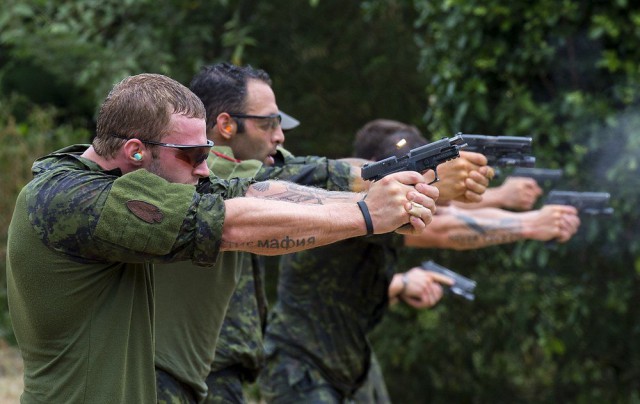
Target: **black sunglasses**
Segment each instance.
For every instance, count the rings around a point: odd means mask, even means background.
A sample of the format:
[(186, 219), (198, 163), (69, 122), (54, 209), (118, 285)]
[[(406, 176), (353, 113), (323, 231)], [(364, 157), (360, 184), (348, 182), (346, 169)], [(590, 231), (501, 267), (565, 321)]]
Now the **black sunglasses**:
[(278, 113), (274, 114), (264, 115), (256, 115), (236, 113), (230, 113), (229, 115), (234, 118), (238, 118), (257, 119), (266, 121), (266, 124), (261, 127), (264, 130), (273, 130), (277, 129), (280, 125), (282, 120), (282, 116)]
[(131, 138), (117, 135), (113, 135), (113, 137), (126, 140), (136, 139), (143, 143), (151, 145), (172, 148), (176, 149), (180, 152), (175, 155), (175, 157), (191, 165), (195, 168), (208, 158), (210, 151), (214, 144), (214, 142), (208, 139), (205, 145), (201, 144), (193, 145), (166, 143), (136, 138)]

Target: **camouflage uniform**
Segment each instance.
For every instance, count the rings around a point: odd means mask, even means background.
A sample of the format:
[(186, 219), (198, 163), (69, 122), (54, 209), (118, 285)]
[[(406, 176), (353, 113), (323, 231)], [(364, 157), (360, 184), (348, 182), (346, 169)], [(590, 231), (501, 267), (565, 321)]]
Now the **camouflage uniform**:
[(380, 320), (388, 304), (388, 287), (395, 272), (398, 248), (403, 244), (402, 236), (392, 234), (375, 236), (355, 238), (315, 249), (284, 256), (281, 262), (278, 290), (278, 301), (270, 315), (265, 338), (266, 366), (260, 376), (259, 381), (263, 396), (270, 403), (304, 402), (341, 403), (354, 399), (354, 393), (365, 381), (369, 372), (372, 352), (366, 335)]
[(372, 352), (371, 359), (371, 364), (365, 381), (361, 387), (360, 386), (354, 395), (354, 401), (357, 403), (366, 404), (377, 403), (379, 404), (391, 402), (387, 389), (382, 370), (377, 360), (375, 353)]
[(9, 306), (16, 337), (24, 359), (24, 392), (21, 399), (23, 403), (39, 402), (106, 402), (149, 403), (156, 401), (154, 369), (154, 284), (153, 261), (190, 260), (202, 265), (212, 265), (217, 257), (224, 218), (224, 197), (243, 196), (250, 182), (245, 180), (205, 182), (210, 194), (199, 194), (194, 186), (170, 183), (144, 170), (138, 170), (124, 175), (118, 170), (105, 171), (93, 162), (80, 157), (88, 145), (76, 145), (64, 149), (36, 161), (33, 167), (34, 178), (19, 194), (9, 230), (7, 257), (7, 282)]
[[(243, 380), (254, 380), (257, 372), (263, 364), (262, 330), (266, 314), (266, 302), (262, 285), (263, 269), (258, 256), (245, 253), (234, 253), (233, 258), (229, 260), (230, 254), (222, 253), (219, 270), (207, 273), (186, 263), (178, 263), (162, 267), (170, 271), (156, 273), (158, 286), (156, 367), (174, 379), (174, 383), (164, 383), (162, 394), (178, 402), (188, 395), (185, 389), (192, 390), (198, 401), (202, 401), (209, 390), (207, 402), (243, 402), (242, 384)], [(277, 164), (272, 167), (263, 167), (257, 160), (241, 161), (234, 159), (230, 147), (215, 146), (209, 164), (213, 174), (223, 178), (256, 176), (256, 179), (292, 179), (308, 184), (343, 190), (349, 188), (350, 168), (347, 164), (316, 157), (296, 158), (281, 149), (276, 157)], [(228, 301), (229, 307), (223, 323), (221, 319)], [(210, 293), (215, 286), (216, 294)], [(221, 288), (216, 282), (222, 282)]]
[(157, 404), (173, 404), (196, 403), (198, 400), (193, 389), (189, 386), (184, 384), (168, 373), (156, 367), (157, 400)]

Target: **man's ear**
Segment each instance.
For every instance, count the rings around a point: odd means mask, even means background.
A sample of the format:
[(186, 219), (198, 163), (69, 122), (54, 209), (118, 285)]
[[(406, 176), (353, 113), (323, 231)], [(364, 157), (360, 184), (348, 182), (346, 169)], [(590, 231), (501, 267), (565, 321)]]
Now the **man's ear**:
[(228, 140), (229, 140), (236, 134), (237, 130), (237, 123), (233, 119), (228, 113), (222, 113), (217, 116), (216, 125), (220, 134), (220, 136)]
[(143, 165), (145, 158), (152, 158), (146, 155), (147, 150), (146, 149), (141, 141), (137, 139), (129, 139), (123, 146), (123, 151), (125, 158), (129, 163), (139, 167)]

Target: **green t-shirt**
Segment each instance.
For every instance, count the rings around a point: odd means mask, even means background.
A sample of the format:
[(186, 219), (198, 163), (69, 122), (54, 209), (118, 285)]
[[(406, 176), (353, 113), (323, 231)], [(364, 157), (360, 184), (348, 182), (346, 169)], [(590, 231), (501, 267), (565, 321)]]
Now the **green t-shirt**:
[[(248, 266), (240, 264), (245, 260), (250, 259), (250, 254), (241, 252), (222, 252), (214, 269), (204, 269), (189, 262), (177, 262), (164, 265), (158, 265), (155, 273), (156, 283), (156, 366), (191, 388), (200, 401), (207, 396), (207, 387), (205, 380), (209, 372), (223, 319), (230, 299), (240, 278), (240, 271)], [(234, 161), (228, 148), (215, 146), (212, 151), (220, 154), (212, 154), (208, 161), (213, 175), (223, 178), (253, 178), (262, 165), (259, 161), (253, 160), (242, 162)], [(220, 157), (221, 151), (230, 156), (231, 158)]]
[(194, 186), (170, 183), (144, 170), (139, 170), (123, 175), (118, 170), (104, 171), (96, 164), (79, 156), (88, 146), (79, 145), (66, 148), (36, 161), (33, 167), (34, 179), (20, 192), (9, 229), (7, 255), (7, 283), (10, 314), (16, 338), (24, 360), (24, 403), (101, 402), (151, 403), (156, 401), (153, 360), (154, 350), (154, 285), (153, 262), (180, 260), (191, 260), (202, 265), (214, 265), (218, 253), (224, 218), (224, 196), (246, 192), (248, 183), (216, 181), (209, 183), (209, 194), (199, 194)]

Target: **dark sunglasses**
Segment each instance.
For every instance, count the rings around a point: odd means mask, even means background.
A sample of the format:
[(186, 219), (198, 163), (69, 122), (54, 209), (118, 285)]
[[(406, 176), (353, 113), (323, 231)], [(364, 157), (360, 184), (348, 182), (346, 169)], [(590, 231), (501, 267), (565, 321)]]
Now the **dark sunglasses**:
[(168, 143), (159, 142), (134, 138), (130, 138), (122, 136), (114, 135), (114, 137), (126, 140), (137, 139), (141, 142), (146, 144), (177, 149), (178, 153), (174, 156), (178, 159), (190, 164), (194, 168), (198, 167), (200, 164), (208, 158), (210, 151), (214, 144), (214, 142), (208, 139), (206, 144), (189, 145)]
[(283, 117), (279, 114), (259, 115), (255, 115), (235, 113), (230, 113), (229, 115), (234, 118), (238, 118), (255, 119), (261, 120), (265, 122), (264, 124), (260, 125), (260, 128), (264, 130), (273, 130), (277, 129), (280, 125)]

